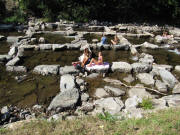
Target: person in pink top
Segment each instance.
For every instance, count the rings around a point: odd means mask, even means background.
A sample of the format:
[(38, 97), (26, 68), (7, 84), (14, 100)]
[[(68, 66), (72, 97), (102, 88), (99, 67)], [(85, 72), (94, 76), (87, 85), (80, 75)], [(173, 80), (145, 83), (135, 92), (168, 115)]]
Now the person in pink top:
[(103, 64), (103, 59), (102, 52), (99, 52), (98, 55), (98, 60), (97, 60), (93, 58), (92, 58), (90, 62), (87, 66), (91, 66), (92, 64), (93, 63), (97, 65), (99, 65)]

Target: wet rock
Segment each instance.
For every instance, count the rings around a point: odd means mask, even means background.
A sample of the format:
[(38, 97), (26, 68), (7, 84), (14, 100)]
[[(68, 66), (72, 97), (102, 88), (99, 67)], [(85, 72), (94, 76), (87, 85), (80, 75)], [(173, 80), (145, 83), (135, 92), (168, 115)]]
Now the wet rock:
[(81, 96), (81, 101), (84, 102), (88, 101), (89, 99), (89, 94), (85, 93), (82, 93)]
[(7, 39), (5, 36), (0, 35), (0, 41), (3, 41)]
[(27, 72), (27, 68), (23, 66), (6, 66), (6, 71), (11, 72)]
[(60, 75), (69, 74), (78, 74), (79, 73), (79, 69), (78, 71), (74, 66), (63, 66), (65, 67), (60, 67)]
[(167, 92), (167, 85), (161, 81), (160, 80), (156, 80), (155, 85), (158, 90), (158, 91), (163, 92)]
[(164, 69), (160, 70), (159, 69), (160, 76), (165, 84), (167, 84), (169, 88), (173, 88), (178, 81), (177, 80), (174, 76), (173, 74), (172, 76), (172, 73)]
[(144, 86), (138, 84), (133, 88), (129, 89), (128, 93), (129, 97), (133, 97), (135, 95), (138, 97), (143, 99), (144, 98), (153, 98), (153, 97), (150, 93), (145, 90), (146, 89), (142, 87)]
[(94, 97), (99, 98), (103, 98), (111, 96), (102, 88), (98, 88), (95, 90)]
[(131, 64), (131, 65), (133, 69), (133, 72), (137, 73), (141, 73), (148, 72), (152, 70), (152, 66), (148, 64), (142, 63), (135, 63)]
[(18, 48), (17, 56), (21, 58), (22, 57), (24, 56), (24, 48), (20, 48), (22, 47)]
[(178, 85), (177, 83), (173, 89), (172, 93), (175, 94), (180, 94), (180, 83), (178, 83)]
[(107, 112), (113, 115), (119, 113), (122, 109), (124, 106), (124, 105), (120, 98), (116, 98), (110, 97), (108, 98), (104, 98), (97, 100), (94, 101), (95, 109), (93, 113), (100, 113)]
[(80, 86), (85, 84), (85, 81), (83, 79), (77, 78), (76, 79), (76, 83)]
[(14, 57), (12, 60), (8, 61), (9, 62), (5, 65), (8, 66), (14, 66), (18, 64), (19, 61), (20, 63), (20, 58), (18, 57)]
[(8, 55), (13, 56), (15, 56), (18, 51), (17, 47), (13, 47), (9, 50)]
[(130, 48), (131, 54), (133, 55), (137, 55), (138, 53), (138, 52), (134, 46), (132, 45)]
[(149, 85), (153, 86), (155, 81), (154, 80), (152, 75), (147, 73), (141, 73), (137, 75), (137, 77), (141, 82), (142, 83), (146, 85)]
[(176, 72), (180, 72), (180, 65), (176, 65), (178, 66), (175, 66), (175, 70)]
[(141, 63), (148, 64), (152, 65), (154, 61), (154, 60), (153, 56), (148, 54), (142, 53), (140, 56), (139, 62)]
[(71, 44), (66, 44), (67, 48), (67, 49), (72, 50), (79, 50), (81, 48), (82, 42), (77, 42), (79, 43)]
[(122, 80), (126, 81), (124, 82), (131, 83), (135, 80), (134, 77), (131, 76), (133, 75), (129, 75)]
[(171, 34), (175, 36), (180, 37), (180, 29), (175, 27), (174, 29), (170, 30), (169, 29), (170, 34)]
[(153, 44), (146, 42), (145, 41), (142, 45), (142, 47), (150, 49), (155, 49), (159, 48), (158, 45)]
[(9, 61), (12, 57), (13, 56), (5, 55), (0, 55), (0, 62), (4, 62)]
[(31, 38), (31, 44), (36, 44), (37, 43), (37, 39), (35, 38)]
[(161, 99), (165, 100), (167, 103), (168, 107), (180, 107), (180, 94), (175, 94), (177, 95), (171, 95), (162, 97)]
[(56, 76), (59, 72), (59, 69), (60, 65), (38, 65), (40, 66), (36, 66), (33, 71), (33, 72), (44, 75), (55, 74)]
[(126, 62), (113, 62), (111, 69), (112, 67), (112, 71), (116, 71), (126, 73), (131, 72), (132, 68), (130, 64)]
[(37, 110), (41, 110), (43, 107), (40, 105), (34, 105), (32, 108), (32, 109)]
[(125, 107), (126, 109), (130, 108), (134, 108), (138, 107), (139, 103), (142, 103), (142, 98), (138, 98), (136, 95), (132, 97), (127, 99), (125, 102)]
[(39, 43), (45, 43), (45, 38), (44, 37), (40, 37), (39, 39)]
[(41, 44), (39, 45), (40, 49), (41, 50), (51, 50), (52, 48), (52, 44)]
[(64, 92), (65, 91), (74, 89), (76, 87), (75, 82), (75, 77), (71, 75), (67, 74), (62, 76), (61, 75), (60, 84), (60, 88), (61, 92)]
[(64, 50), (68, 47), (67, 46), (62, 44), (52, 44), (52, 47), (53, 51), (57, 51)]
[(116, 45), (112, 46), (112, 49), (117, 50), (127, 50), (125, 51), (129, 50), (130, 46), (129, 48), (129, 45), (125, 44), (119, 44), (121, 45)]
[(76, 89), (71, 89), (73, 90), (69, 90), (62, 92), (55, 97), (50, 104), (48, 108), (48, 110), (50, 110), (58, 108), (60, 110), (65, 109), (74, 108), (77, 102), (78, 102), (79, 96), (79, 91)]
[(125, 91), (122, 90), (118, 88), (115, 88), (110, 86), (106, 86), (104, 87), (105, 91), (106, 91), (112, 95), (117, 97), (120, 96), (125, 95)]
[(169, 40), (165, 37), (163, 37), (159, 35), (158, 34), (155, 38), (155, 42), (158, 43), (167, 43), (168, 41)]

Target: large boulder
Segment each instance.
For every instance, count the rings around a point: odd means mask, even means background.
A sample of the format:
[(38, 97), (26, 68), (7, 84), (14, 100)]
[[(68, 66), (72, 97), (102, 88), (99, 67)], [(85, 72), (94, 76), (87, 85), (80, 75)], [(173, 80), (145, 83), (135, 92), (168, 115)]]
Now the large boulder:
[(116, 88), (109, 86), (105, 86), (104, 89), (113, 96), (117, 96), (116, 97), (120, 96), (125, 95), (125, 91), (122, 90), (118, 88)]
[(166, 100), (162, 99), (152, 99), (152, 104), (154, 109), (159, 110), (159, 109), (163, 109), (167, 108), (166, 104)]
[(69, 90), (62, 92), (55, 97), (50, 104), (48, 108), (48, 110), (50, 110), (58, 108), (58, 110), (69, 109), (74, 108), (78, 101), (79, 97), (79, 93), (78, 89), (73, 89)]
[(20, 37), (14, 36), (8, 36), (7, 38), (7, 42), (14, 43), (18, 42), (19, 38)]
[(178, 85), (177, 83), (173, 89), (172, 93), (175, 94), (180, 94), (180, 83), (178, 83)]
[(153, 56), (148, 54), (142, 53), (140, 56), (139, 62), (141, 63), (148, 64), (153, 65), (151, 64), (155, 61), (154, 60)]
[(141, 82), (142, 83), (146, 85), (149, 85), (153, 86), (155, 81), (154, 80), (152, 75), (147, 73), (141, 73), (137, 75), (137, 77)]
[(130, 89), (129, 89), (128, 93), (129, 97), (133, 97), (135, 95), (138, 97), (143, 99), (144, 98), (153, 98), (153, 97), (150, 93), (145, 90), (145, 88), (142, 88), (142, 85), (136, 85), (136, 86)]
[(36, 66), (33, 71), (33, 72), (44, 75), (55, 74), (56, 76), (59, 72), (59, 69), (60, 65), (38, 65), (40, 66)]
[(173, 66), (169, 65), (161, 64), (153, 64), (153, 69), (158, 69), (159, 70), (164, 69), (170, 71), (173, 69)]
[(155, 42), (158, 43), (167, 43), (168, 42), (168, 38), (160, 36), (161, 35), (157, 35), (155, 38)]
[(142, 45), (143, 48), (154, 49), (160, 48), (158, 46), (158, 45), (153, 44), (146, 42), (145, 41)]
[(71, 75), (67, 74), (62, 76), (61, 75), (60, 84), (60, 88), (61, 92), (64, 92), (65, 91), (74, 89), (76, 87), (75, 82), (75, 77)]
[(178, 66), (175, 66), (175, 70), (176, 72), (180, 72), (180, 65), (176, 65)]
[(18, 64), (19, 61), (20, 63), (20, 58), (18, 57), (14, 57), (12, 60), (8, 61), (9, 62), (5, 65), (8, 66), (14, 66)]
[(155, 85), (158, 90), (158, 91), (163, 92), (167, 92), (167, 85), (161, 81), (160, 80), (156, 80)]
[(180, 28), (175, 28), (171, 30), (169, 30), (170, 34), (173, 34), (175, 36), (180, 37)]
[(142, 102), (142, 99), (138, 97), (136, 95), (132, 97), (127, 99), (125, 102), (125, 108), (127, 109), (131, 108), (135, 108), (139, 106), (138, 105)]
[(137, 73), (141, 73), (148, 72), (152, 70), (152, 66), (148, 64), (142, 63), (135, 63), (131, 64), (131, 65), (133, 69), (133, 72)]
[(172, 73), (164, 69), (160, 70), (159, 71), (160, 76), (164, 83), (168, 85), (169, 88), (173, 88), (178, 81), (177, 80)]
[(171, 107), (180, 107), (180, 94), (175, 94), (177, 95), (171, 95), (162, 97), (161, 99), (165, 100), (166, 101), (168, 106)]
[(102, 88), (98, 88), (95, 90), (94, 97), (97, 98), (103, 98), (111, 96), (108, 94), (110, 93), (108, 93)]
[(135, 80), (133, 76), (131, 74), (126, 77), (122, 79), (124, 80), (124, 81), (128, 83), (131, 83)]
[(131, 72), (132, 68), (130, 64), (126, 62), (113, 62), (111, 69), (112, 67), (112, 71), (125, 72), (123, 73)]
[(69, 74), (75, 74), (79, 73), (79, 69), (78, 71), (74, 66), (63, 66), (65, 67), (60, 67), (60, 75)]
[(116, 98), (110, 97), (108, 98), (104, 98), (94, 101), (95, 108), (95, 112), (98, 113), (102, 113), (104, 111), (109, 113), (113, 115), (119, 113), (122, 109), (124, 106), (123, 102), (119, 99), (121, 98)]
[(5, 36), (0, 35), (0, 41), (3, 41), (7, 39)]
[(12, 56), (16, 55), (17, 51), (18, 53), (18, 48), (14, 46), (9, 50), (8, 55)]

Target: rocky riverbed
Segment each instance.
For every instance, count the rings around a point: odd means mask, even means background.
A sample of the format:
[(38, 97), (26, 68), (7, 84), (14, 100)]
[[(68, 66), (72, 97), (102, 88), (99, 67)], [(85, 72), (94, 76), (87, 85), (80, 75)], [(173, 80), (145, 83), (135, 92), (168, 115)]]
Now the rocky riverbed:
[[(180, 106), (180, 62), (178, 53), (180, 37), (180, 29), (168, 26), (165, 28), (156, 26), (126, 24), (108, 25), (101, 24), (97, 25), (87, 24), (78, 24), (67, 22), (46, 23), (39, 21), (30, 21), (27, 26), (19, 26), (15, 28), (18, 33), (12, 34), (8, 32), (8, 27), (4, 27), (3, 33), (0, 33), (0, 89), (1, 123), (2, 125), (21, 120), (34, 118), (40, 116), (49, 120), (54, 119), (71, 119), (81, 117), (87, 115), (95, 115), (98, 113), (108, 112), (113, 115), (117, 115), (118, 118), (127, 117), (133, 117), (138, 118), (142, 117), (145, 113), (167, 108)], [(111, 67), (107, 70), (98, 70), (93, 72), (88, 72), (82, 73), (73, 66), (71, 66), (71, 62), (77, 60), (86, 45), (96, 53), (99, 49), (103, 50), (104, 61), (110, 62)], [(151, 98), (154, 110), (144, 110), (138, 106), (145, 98)], [(120, 41), (118, 45), (111, 46), (109, 42), (115, 34), (119, 37)], [(102, 45), (98, 44), (100, 38), (104, 33), (108, 38), (108, 44)], [(174, 36), (170, 38), (161, 36), (164, 29)]]

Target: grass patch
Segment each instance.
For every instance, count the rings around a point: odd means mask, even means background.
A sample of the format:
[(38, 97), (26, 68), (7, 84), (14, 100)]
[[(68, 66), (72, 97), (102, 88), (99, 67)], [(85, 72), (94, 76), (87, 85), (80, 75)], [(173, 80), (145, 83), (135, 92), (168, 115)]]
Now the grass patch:
[(99, 119), (111, 122), (113, 122), (117, 120), (116, 117), (107, 112), (104, 112), (104, 114), (101, 113), (97, 115)]
[(152, 99), (148, 98), (143, 98), (142, 103), (139, 104), (139, 107), (143, 108), (144, 110), (153, 109), (153, 106)]
[(107, 116), (99, 116), (95, 117), (89, 116), (79, 119), (74, 120), (58, 121), (47, 122), (46, 120), (40, 120), (32, 122), (26, 124), (21, 128), (11, 131), (13, 130), (6, 130), (2, 129), (0, 130), (0, 134), (7, 135), (21, 135), (19, 134), (28, 135), (95, 135), (127, 135), (125, 134), (132, 135), (136, 135), (134, 134), (141, 135), (178, 135), (180, 132), (180, 109), (174, 108), (175, 109), (170, 109), (162, 111), (160, 111), (156, 113), (149, 114), (143, 118), (139, 119), (136, 119), (116, 120), (112, 122), (108, 120), (112, 118), (113, 117), (108, 114), (105, 115)]

